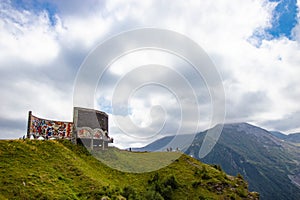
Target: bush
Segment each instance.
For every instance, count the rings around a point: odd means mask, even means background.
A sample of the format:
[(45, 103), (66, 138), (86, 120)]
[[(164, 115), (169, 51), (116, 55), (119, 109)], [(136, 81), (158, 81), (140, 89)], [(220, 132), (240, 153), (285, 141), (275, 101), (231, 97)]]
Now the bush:
[(148, 190), (145, 194), (144, 198), (145, 196), (145, 199), (149, 200), (147, 199), (152, 200), (164, 200), (164, 199), (161, 195), (161, 194), (157, 192), (152, 190)]
[(194, 176), (197, 177), (201, 177), (202, 172), (198, 169), (196, 169), (194, 173)]
[(218, 165), (214, 164), (213, 167), (219, 171), (221, 171), (222, 173), (222, 169), (220, 165)]
[(204, 172), (202, 175), (202, 179), (204, 180), (208, 180), (212, 178), (208, 173), (209, 172)]
[(195, 188), (196, 188), (201, 185), (201, 181), (195, 181), (192, 183), (192, 187)]
[(237, 188), (237, 192), (240, 197), (247, 197), (248, 195), (248, 191), (246, 189), (242, 188)]
[(237, 178), (238, 178), (242, 180), (244, 180), (242, 175), (239, 173), (237, 174)]
[(162, 188), (161, 194), (164, 199), (167, 200), (171, 200), (172, 199), (173, 191), (173, 190), (169, 184), (167, 187)]
[(156, 173), (148, 182), (148, 183), (150, 187), (148, 188), (147, 195), (144, 197), (147, 199), (162, 199), (171, 200), (173, 195), (173, 191), (179, 187), (179, 184), (176, 179), (174, 175), (171, 175), (166, 178), (162, 181), (161, 180), (158, 174)]
[(177, 189), (179, 184), (178, 183), (174, 175), (169, 176), (165, 181), (164, 184), (165, 186), (169, 186), (173, 189)]
[(135, 189), (131, 186), (128, 186), (124, 187), (122, 194), (121, 192), (122, 196), (123, 196), (127, 199), (136, 199), (137, 194), (136, 193)]
[(199, 198), (199, 200), (213, 200), (213, 198), (207, 197), (203, 195), (200, 195)]
[(156, 174), (151, 178), (153, 179), (148, 180), (148, 184), (151, 184), (159, 181), (159, 177), (158, 173), (154, 173)]

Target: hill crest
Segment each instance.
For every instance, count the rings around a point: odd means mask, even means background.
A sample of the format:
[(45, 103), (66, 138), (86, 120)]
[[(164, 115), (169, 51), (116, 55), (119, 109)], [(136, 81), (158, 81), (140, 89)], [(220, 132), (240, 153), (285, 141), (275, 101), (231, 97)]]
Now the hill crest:
[[(56, 141), (20, 140), (8, 141), (0, 140), (0, 156), (1, 160), (0, 167), (0, 199), (34, 199), (38, 198), (53, 199), (100, 199), (104, 197), (108, 199), (145, 199), (203, 199), (207, 198), (216, 199), (258, 199), (259, 195), (254, 192), (249, 192), (247, 188), (248, 186), (241, 176), (236, 177), (227, 175), (216, 165), (212, 166), (202, 163), (186, 155), (181, 156), (168, 166), (157, 171), (145, 173), (127, 173), (115, 170), (107, 166), (96, 159), (82, 146), (75, 145), (66, 140)], [(112, 153), (116, 156), (120, 156), (124, 151), (114, 149)], [(166, 152), (161, 155), (174, 154), (171, 152)]]

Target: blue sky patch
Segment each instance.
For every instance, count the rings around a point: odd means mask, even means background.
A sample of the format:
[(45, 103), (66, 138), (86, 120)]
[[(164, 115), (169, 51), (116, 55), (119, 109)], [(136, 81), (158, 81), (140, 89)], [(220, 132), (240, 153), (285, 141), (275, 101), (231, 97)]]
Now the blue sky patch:
[(278, 4), (275, 9), (273, 13), (273, 16), (272, 27), (266, 30), (266, 32), (270, 35), (275, 38), (280, 38), (278, 37), (284, 36), (290, 39), (292, 39), (292, 29), (294, 28), (297, 23), (297, 0), (269, 0), (272, 2), (278, 2)]
[(20, 10), (25, 10), (32, 11), (36, 13), (43, 11), (46, 11), (48, 14), (50, 22), (52, 26), (56, 24), (56, 20), (55, 15), (56, 14), (58, 10), (56, 6), (47, 1), (33, 0), (13, 0), (15, 1), (11, 1), (13, 7), (14, 7)]

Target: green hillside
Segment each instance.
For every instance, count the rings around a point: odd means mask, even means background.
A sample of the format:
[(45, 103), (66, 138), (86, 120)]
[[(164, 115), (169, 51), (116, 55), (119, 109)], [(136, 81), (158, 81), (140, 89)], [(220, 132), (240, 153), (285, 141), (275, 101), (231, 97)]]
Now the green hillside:
[(175, 160), (182, 156), (182, 152), (172, 152), (168, 153), (164, 152), (137, 152), (121, 151), (117, 148), (111, 148), (107, 151), (95, 151), (91, 154), (105, 164), (115, 169), (126, 172), (141, 173), (155, 171), (159, 169), (167, 166)]
[[(153, 199), (258, 199), (258, 194), (254, 192), (250, 193), (248, 191), (246, 182), (240, 176), (236, 177), (228, 176), (217, 166), (210, 166), (202, 163), (186, 155), (182, 155), (168, 166), (157, 171), (145, 173), (126, 173), (111, 168), (94, 158), (84, 147), (74, 145), (70, 142), (65, 140), (60, 141), (2, 140), (0, 143), (0, 199), (104, 199), (105, 195), (109, 199)], [(106, 162), (114, 163), (114, 156), (125, 161), (128, 156), (140, 158), (142, 154), (127, 152), (113, 148), (104, 152), (105, 156)], [(178, 153), (166, 152), (154, 155), (170, 159), (178, 157)], [(129, 162), (126, 166), (138, 165), (138, 162)], [(150, 162), (146, 159), (145, 163)]]
[[(206, 157), (201, 159), (202, 162), (220, 165), (225, 172), (232, 175), (239, 173), (248, 181), (250, 190), (259, 191), (261, 199), (276, 200), (300, 200), (300, 189), (297, 185), (300, 179), (300, 148), (288, 142), (276, 138), (266, 130), (244, 123), (237, 123), (235, 124), (226, 124), (223, 129), (217, 144), (213, 149)], [(198, 134), (193, 143), (186, 153), (193, 154), (196, 159), (205, 134)]]

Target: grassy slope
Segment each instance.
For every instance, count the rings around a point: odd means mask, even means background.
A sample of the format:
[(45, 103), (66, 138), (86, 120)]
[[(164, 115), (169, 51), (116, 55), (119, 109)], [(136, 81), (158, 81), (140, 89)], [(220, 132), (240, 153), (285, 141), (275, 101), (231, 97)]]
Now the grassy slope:
[(172, 162), (181, 156), (183, 154), (180, 152), (172, 152), (168, 153), (158, 152), (137, 152), (121, 151), (116, 148), (110, 148), (109, 151), (100, 151), (92, 152), (92, 154), (102, 162), (107, 165), (113, 167), (113, 168), (121, 171), (137, 173), (150, 172), (168, 166)]
[[(257, 193), (249, 193), (247, 189), (247, 185), (241, 178), (228, 176), (216, 167), (209, 166), (187, 156), (183, 155), (168, 166), (154, 172), (134, 174), (118, 171), (107, 166), (90, 155), (84, 147), (72, 145), (69, 141), (39, 141), (21, 140), (7, 141), (1, 140), (0, 145), (0, 199), (99, 199), (103, 196), (108, 196), (113, 199), (121, 198), (121, 195), (128, 196), (128, 191), (135, 193), (137, 198), (146, 199), (145, 195), (151, 191), (153, 187), (157, 187), (156, 183), (166, 186), (167, 181), (171, 174), (175, 176), (177, 187), (171, 188), (171, 199), (207, 199), (224, 199), (229, 198), (244, 199), (257, 197)], [(140, 159), (141, 154), (120, 151), (115, 148), (105, 152), (105, 162), (114, 163), (114, 156), (123, 161), (132, 156), (132, 162), (127, 163), (125, 167), (135, 166)], [(171, 159), (177, 158), (179, 154), (175, 153), (165, 152), (153, 156)], [(154, 177), (158, 177), (158, 180), (154, 181)], [(151, 163), (146, 159), (145, 163)]]

